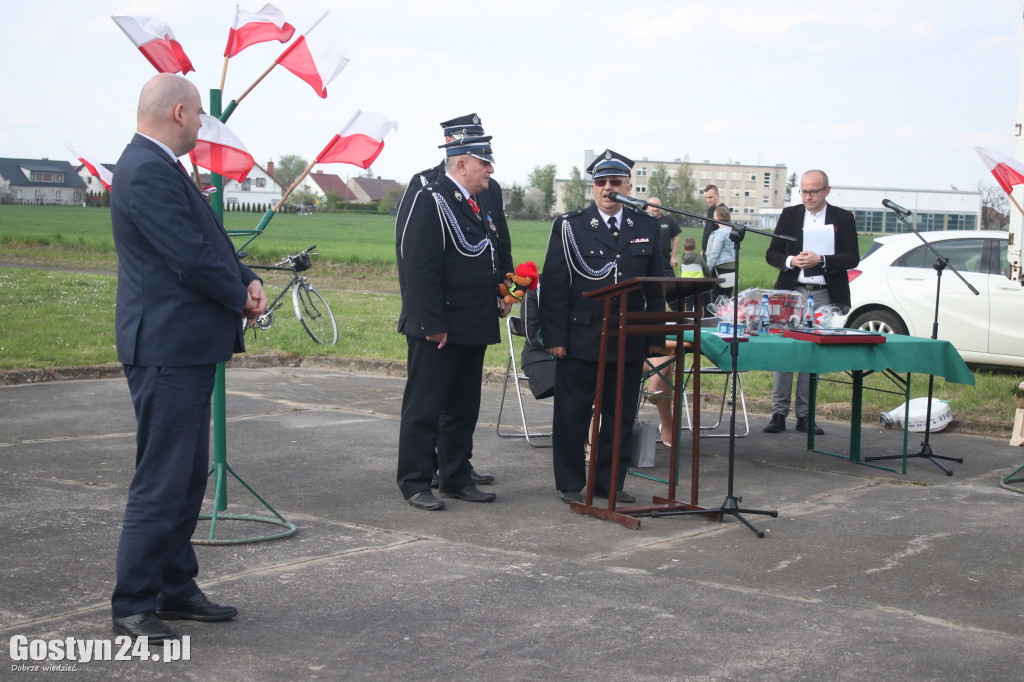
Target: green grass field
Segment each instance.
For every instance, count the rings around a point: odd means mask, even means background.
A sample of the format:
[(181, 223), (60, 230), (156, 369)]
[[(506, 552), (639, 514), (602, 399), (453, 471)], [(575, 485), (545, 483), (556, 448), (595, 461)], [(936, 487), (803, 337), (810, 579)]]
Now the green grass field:
[[(0, 205), (0, 262), (25, 266), (0, 268), (0, 369), (63, 367), (117, 362), (113, 335), (116, 258), (111, 235), (108, 209)], [(316, 243), (318, 253), (307, 276), (329, 302), (339, 323), (339, 344), (333, 347), (318, 346), (307, 336), (293, 314), (289, 295), (270, 330), (247, 334), (248, 352), (405, 360), (405, 338), (396, 332), (400, 304), (394, 253), (394, 217), (337, 213), (308, 216), (276, 215), (264, 231), (248, 248), (251, 262), (266, 264)], [(936, 382), (936, 396), (950, 400), (954, 415), (971, 415), (971, 420), (1011, 423), (1014, 409), (1007, 393), (1011, 384), (1020, 381), (1014, 374), (987, 369), (975, 371), (977, 388)], [(531, 260), (542, 266), (550, 223), (513, 221), (510, 225), (515, 263)], [(763, 261), (768, 239), (750, 234), (742, 243), (741, 272), (743, 287), (771, 287), (776, 272)], [(748, 397), (765, 399), (770, 392), (770, 374), (750, 371), (744, 379)], [(818, 400), (821, 406), (849, 404), (845, 387), (825, 385)], [(226, 222), (229, 230), (253, 229), (261, 216), (253, 214), (228, 213)], [(504, 344), (489, 347), (485, 362), (489, 369), (503, 372), (508, 355)], [(901, 401), (885, 394), (866, 394), (866, 411), (894, 408)], [(265, 277), (265, 286), (272, 300), (288, 278), (276, 274)], [(914, 397), (926, 391), (926, 377), (914, 376)], [(685, 228), (682, 236), (699, 237), (699, 228)], [(873, 237), (861, 235), (861, 250), (866, 251)]]

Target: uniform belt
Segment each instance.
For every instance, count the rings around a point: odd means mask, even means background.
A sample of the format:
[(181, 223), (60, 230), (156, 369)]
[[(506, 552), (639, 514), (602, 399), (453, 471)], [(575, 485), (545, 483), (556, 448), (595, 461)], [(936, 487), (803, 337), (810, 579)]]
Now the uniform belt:
[(797, 287), (804, 289), (808, 291), (815, 291), (825, 289), (827, 288), (827, 285), (820, 284), (806, 283), (801, 283), (797, 282)]

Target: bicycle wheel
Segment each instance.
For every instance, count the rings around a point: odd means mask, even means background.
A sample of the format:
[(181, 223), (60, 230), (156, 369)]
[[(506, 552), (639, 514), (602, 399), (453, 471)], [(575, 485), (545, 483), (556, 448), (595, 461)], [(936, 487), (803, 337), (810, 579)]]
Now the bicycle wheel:
[(293, 302), (296, 315), (311, 338), (317, 343), (335, 345), (338, 337), (337, 325), (334, 316), (327, 303), (320, 293), (307, 283), (297, 284), (293, 292)]

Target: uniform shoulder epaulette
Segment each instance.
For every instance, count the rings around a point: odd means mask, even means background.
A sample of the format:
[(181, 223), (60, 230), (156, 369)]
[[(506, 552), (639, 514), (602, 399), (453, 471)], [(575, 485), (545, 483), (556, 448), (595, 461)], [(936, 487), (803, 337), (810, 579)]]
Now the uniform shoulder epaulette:
[(582, 214), (586, 209), (578, 209), (578, 210), (565, 213), (559, 216), (559, 220), (563, 220), (572, 218)]

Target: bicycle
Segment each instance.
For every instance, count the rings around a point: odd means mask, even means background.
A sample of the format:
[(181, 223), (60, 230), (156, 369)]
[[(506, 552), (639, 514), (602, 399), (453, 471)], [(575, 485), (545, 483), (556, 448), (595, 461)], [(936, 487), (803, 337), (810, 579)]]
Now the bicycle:
[(311, 268), (310, 255), (315, 255), (314, 245), (299, 253), (283, 257), (276, 265), (250, 265), (249, 268), (273, 271), (289, 271), (293, 273), (292, 278), (268, 307), (264, 314), (252, 321), (246, 320), (243, 328), (252, 327), (263, 330), (271, 329), (274, 319), (274, 312), (284, 304), (280, 301), (291, 288), (295, 314), (309, 336), (318, 344), (336, 345), (338, 337), (338, 330), (334, 315), (323, 296), (309, 283), (303, 273)]

